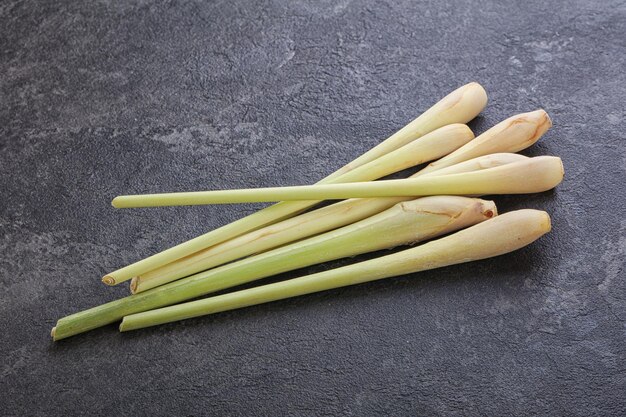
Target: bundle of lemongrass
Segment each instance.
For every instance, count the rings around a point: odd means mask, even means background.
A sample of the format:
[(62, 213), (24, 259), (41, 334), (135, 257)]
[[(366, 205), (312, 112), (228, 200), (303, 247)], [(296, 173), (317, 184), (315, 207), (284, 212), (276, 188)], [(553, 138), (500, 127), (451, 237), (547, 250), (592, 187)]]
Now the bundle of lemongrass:
[[(389, 138), (313, 186), (122, 196), (113, 199), (114, 207), (141, 207), (273, 201), (283, 201), (239, 220), (108, 274), (102, 280), (111, 286), (130, 280), (133, 295), (62, 318), (51, 331), (55, 341), (120, 320), (120, 331), (126, 331), (272, 301), (348, 285), (497, 256), (526, 246), (550, 230), (550, 218), (546, 212), (527, 209), (499, 215), (493, 202), (467, 196), (533, 193), (550, 190), (563, 180), (563, 168), (560, 158), (545, 156), (530, 158), (515, 154), (536, 142), (552, 125), (543, 109), (512, 116), (475, 138), (466, 123), (479, 114), (487, 104), (487, 94), (478, 83), (470, 83), (454, 91)], [(327, 261), (431, 239), (446, 234), (450, 235), (393, 254), (298, 278), (178, 304), (204, 295), (280, 273)], [(426, 162), (431, 163), (406, 180), (371, 181)], [(310, 211), (321, 200), (346, 200)]]

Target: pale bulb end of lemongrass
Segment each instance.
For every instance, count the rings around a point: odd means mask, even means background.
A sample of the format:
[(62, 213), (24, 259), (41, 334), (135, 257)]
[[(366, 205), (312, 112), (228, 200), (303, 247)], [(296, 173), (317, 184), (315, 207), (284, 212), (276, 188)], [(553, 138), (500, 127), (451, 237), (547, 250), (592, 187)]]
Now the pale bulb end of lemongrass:
[(136, 294), (137, 292), (138, 287), (139, 283), (139, 277), (133, 277), (131, 280), (129, 287), (131, 294)]
[(543, 119), (542, 126), (544, 126), (544, 129), (543, 133), (548, 130), (553, 126), (553, 122), (549, 114), (543, 109), (540, 109), (536, 111), (541, 111)]
[(114, 277), (111, 276), (111, 275), (107, 275), (102, 278), (102, 282), (107, 285), (112, 286), (116, 285), (117, 283), (117, 282)]
[(477, 82), (470, 82), (456, 90), (444, 98), (440, 104), (450, 111), (455, 113), (454, 117), (463, 123), (467, 123), (478, 115), (485, 107), (488, 101), (488, 96), (486, 90)]
[[(484, 246), (488, 248), (485, 256), (476, 256), (474, 260), (481, 259), (511, 252), (523, 248), (551, 231), (551, 220), (549, 214), (544, 211), (532, 209), (523, 209), (518, 211), (509, 212), (497, 217), (488, 229), (493, 236), (493, 240)], [(488, 226), (490, 222), (483, 223)], [(508, 235), (509, 232), (512, 236)]]
[(543, 219), (543, 220), (541, 224), (541, 229), (544, 230), (544, 234), (549, 233), (552, 229), (551, 218), (547, 212), (541, 212)]
[(536, 143), (539, 139), (552, 125), (551, 119), (543, 108), (531, 112), (523, 113), (512, 116), (492, 127), (467, 144), (441, 159), (431, 163), (418, 173), (421, 175), (427, 174), (471, 159), (490, 154), (499, 153), (515, 153), (527, 148)]
[(56, 331), (56, 326), (52, 328), (50, 334), (53, 340), (57, 340), (55, 339)]
[(546, 111), (542, 109), (540, 109), (517, 116), (520, 116), (512, 120), (512, 124), (521, 123), (525, 122), (535, 126), (535, 130), (521, 146), (522, 146), (519, 150), (525, 149), (538, 141), (552, 126), (552, 120)]
[(496, 180), (500, 182), (502, 188), (495, 194), (523, 194), (544, 192), (553, 189), (563, 181), (564, 175), (564, 169), (562, 161), (559, 157), (553, 156), (539, 156), (517, 163), (511, 164), (498, 168), (493, 168), (493, 173), (497, 170), (509, 170), (510, 177), (506, 175)]
[(474, 132), (466, 124), (460, 123), (452, 123), (454, 124), (447, 125), (439, 129), (447, 129), (446, 133), (460, 137), (464, 138), (468, 141), (474, 138), (475, 136)]
[(545, 191), (555, 188), (558, 185), (563, 181), (565, 172), (563, 163), (560, 157), (536, 157), (539, 158), (550, 158), (550, 167), (546, 170), (545, 183)]
[[(486, 132), (486, 144), (491, 140), (498, 139), (507, 147), (504, 151), (513, 153), (526, 149), (536, 143), (552, 126), (552, 122), (547, 112), (541, 108), (533, 111), (519, 114), (510, 117), (492, 128)], [(487, 135), (491, 132), (491, 136)]]
[(465, 229), (457, 233), (425, 245), (424, 248), (435, 248), (430, 255), (418, 260), (419, 265), (417, 270), (422, 270), (490, 258), (508, 253), (522, 248), (537, 240), (551, 230), (550, 216), (544, 211), (532, 209), (524, 209), (506, 213), (495, 218)]
[[(464, 94), (471, 94), (471, 98), (477, 108), (481, 108), (481, 110), (485, 108), (487, 104), (488, 100), (488, 95), (485, 89), (480, 83), (474, 81), (466, 84), (466, 90)], [(478, 113), (466, 121), (468, 122), (478, 115)]]

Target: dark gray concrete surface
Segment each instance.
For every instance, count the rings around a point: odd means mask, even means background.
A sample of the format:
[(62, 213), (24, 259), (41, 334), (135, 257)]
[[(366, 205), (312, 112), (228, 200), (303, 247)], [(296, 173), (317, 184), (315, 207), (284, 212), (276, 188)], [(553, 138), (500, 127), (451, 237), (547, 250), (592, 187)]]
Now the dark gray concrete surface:
[[(318, 416), (489, 415), (611, 416), (626, 414), (626, 368), (626, 220), (624, 104), (626, 93), (626, 7), (623, 1), (413, 1), (233, 2), (65, 1), (3, 0), (0, 11), (0, 416), (135, 415), (268, 415)], [(48, 332), (59, 317), (125, 295), (126, 288), (106, 288), (99, 282), (102, 274), (252, 212), (257, 205), (129, 210), (113, 210), (109, 201), (119, 193), (310, 183), (327, 174), (394, 132), (450, 90), (473, 79), (483, 84), (491, 95), (487, 110), (470, 125), (478, 134), (509, 115), (542, 107), (553, 117), (554, 127), (527, 155), (560, 154), (566, 166), (566, 181), (553, 193), (495, 198), (502, 212), (525, 207), (545, 209), (553, 216), (553, 232), (526, 249), (498, 258), (269, 304), (121, 335), (114, 325), (54, 344)], [(290, 277), (349, 263), (341, 261), (281, 276)]]

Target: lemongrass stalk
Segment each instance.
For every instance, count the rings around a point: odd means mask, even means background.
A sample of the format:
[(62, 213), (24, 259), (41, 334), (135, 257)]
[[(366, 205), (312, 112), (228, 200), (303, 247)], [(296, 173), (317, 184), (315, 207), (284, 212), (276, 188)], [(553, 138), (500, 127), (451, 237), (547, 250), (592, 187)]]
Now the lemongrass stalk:
[[(312, 211), (257, 230), (203, 250), (132, 279), (130, 288), (132, 293), (138, 293), (167, 283), (256, 253), (260, 253), (270, 249), (352, 223), (380, 212), (406, 199), (403, 196), (371, 199), (355, 199), (347, 200)], [(517, 154), (500, 153), (484, 156), (433, 172), (426, 175), (438, 175), (467, 172), (490, 168), (527, 159), (527, 157)]]
[[(507, 152), (516, 152), (532, 145), (551, 127), (550, 119), (544, 110), (540, 110), (515, 115), (499, 123), (456, 151), (453, 157), (445, 157), (412, 175), (412, 179), (424, 175), (461, 173), (498, 166), (525, 159), (525, 157)], [(199, 271), (213, 267), (229, 261), (228, 242), (226, 241), (193, 254), (133, 278), (131, 285), (131, 292), (139, 292)], [(241, 244), (258, 239), (260, 236), (256, 231), (241, 237), (235, 244)], [(358, 201), (354, 199), (342, 203), (338, 209), (351, 214), (350, 206)], [(370, 199), (373, 210), (386, 208), (382, 199)], [(275, 237), (277, 242), (288, 243), (281, 241), (276, 228), (265, 230), (267, 236)], [(411, 198), (401, 197), (392, 197), (384, 199), (391, 205)], [(215, 260), (203, 255), (216, 254)], [(322, 224), (327, 224), (317, 218), (310, 218)], [(305, 224), (304, 218), (302, 223), (295, 219), (296, 225)], [(189, 269), (184, 266), (194, 264), (195, 268)], [(199, 257), (204, 257), (205, 261), (199, 261)], [(289, 223), (284, 227), (288, 230)], [(493, 152), (499, 153), (487, 155)]]
[(498, 167), (469, 173), (396, 180), (303, 186), (274, 187), (250, 189), (187, 192), (125, 196), (117, 197), (114, 201), (115, 207), (149, 207), (193, 205), (309, 200), (329, 200), (354, 198), (405, 196), (443, 195), (494, 194), (521, 194), (545, 191), (554, 187), (562, 181), (563, 169), (560, 157), (542, 156)]
[(410, 177), (415, 178), (419, 176), (427, 177), (436, 175), (437, 176), (455, 174), (478, 171), (497, 167), (521, 161), (528, 160), (529, 158), (523, 155), (512, 153), (507, 153), (504, 152), (500, 153), (489, 154), (475, 158), (433, 171), (424, 172), (424, 169)]
[(353, 169), (342, 176), (342, 182), (353, 182), (359, 178), (375, 179), (443, 157), (466, 145), (474, 138), (474, 134), (466, 124), (450, 124), (437, 129), (415, 140), (372, 161)]
[(487, 104), (487, 95), (483, 87), (475, 81), (461, 87), (451, 93), (382, 143), (373, 148), (350, 163), (325, 178), (325, 180), (335, 178), (355, 168), (403, 146), (418, 137), (422, 136), (438, 128), (449, 124), (460, 123), (467, 123), (478, 115)]
[(473, 141), (447, 156), (432, 163), (421, 171), (423, 175), (482, 155), (503, 152), (515, 153), (532, 146), (552, 125), (550, 117), (542, 108), (534, 111), (515, 115), (499, 123), (480, 135)]
[(177, 303), (209, 293), (280, 273), (327, 261), (419, 241), (450, 232), (484, 220), (497, 214), (493, 202), (462, 197), (443, 196), (426, 198), (400, 203), (381, 213), (345, 227), (297, 242), (177, 281), (60, 319), (52, 333), (56, 341), (118, 320), (126, 315)]
[(550, 231), (550, 218), (546, 212), (527, 209), (507, 213), (448, 236), (402, 252), (298, 278), (163, 308), (131, 315), (124, 317), (119, 331), (127, 331), (175, 321), (269, 302), (360, 283), (438, 268), (497, 256), (519, 249), (531, 243)]
[[(323, 179), (318, 183), (334, 183), (347, 182), (345, 175), (356, 168), (374, 160), (440, 127), (455, 123), (465, 123), (479, 114), (484, 108), (487, 102), (486, 91), (477, 83), (473, 82), (459, 88), (451, 93), (399, 131), (369, 151)], [(208, 247), (259, 228), (293, 216), (318, 203), (318, 201), (278, 203), (231, 223), (107, 274), (101, 280), (108, 285), (117, 284)], [(352, 181), (363, 181), (376, 178), (358, 178), (352, 177)]]

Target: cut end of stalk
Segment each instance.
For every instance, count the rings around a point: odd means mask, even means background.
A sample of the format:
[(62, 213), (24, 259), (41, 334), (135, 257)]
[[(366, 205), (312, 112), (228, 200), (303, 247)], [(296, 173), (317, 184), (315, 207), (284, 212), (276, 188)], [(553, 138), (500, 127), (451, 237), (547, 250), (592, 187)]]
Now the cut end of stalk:
[(119, 203), (119, 197), (115, 197), (111, 202), (111, 205), (115, 208), (120, 208)]
[(128, 329), (126, 325), (126, 317), (124, 317), (121, 322), (118, 329), (119, 329), (120, 332), (124, 332), (133, 329)]
[(565, 174), (564, 167), (562, 160), (558, 157), (549, 157), (546, 156), (542, 157), (536, 157), (533, 159), (537, 159), (541, 158), (546, 160), (550, 163), (551, 167), (549, 165), (545, 170), (545, 179), (546, 185), (544, 191), (554, 188), (562, 182)]
[(107, 285), (112, 286), (117, 284), (116, 280), (111, 276), (109, 275), (107, 275), (102, 278), (102, 282)]
[(488, 101), (487, 91), (477, 82), (471, 82), (456, 90), (442, 100), (449, 110), (455, 110), (463, 114), (461, 122), (466, 123), (468, 122), (478, 115), (485, 107)]
[(138, 277), (134, 277), (131, 279), (130, 286), (129, 285), (131, 294), (136, 294), (139, 281), (139, 279)]
[(548, 113), (541, 109), (544, 113), (545, 122), (543, 123), (547, 126), (546, 130), (547, 130), (553, 126), (553, 123), (551, 118)]
[(552, 227), (551, 226), (551, 218), (547, 212), (542, 212), (543, 217), (542, 224), (541, 228), (547, 233), (551, 231)]
[(536, 125), (536, 129), (533, 135), (529, 138), (529, 142), (534, 143), (548, 130), (552, 127), (552, 123), (551, 119), (546, 111), (542, 109), (538, 109), (538, 110), (531, 112), (525, 114), (527, 120)]
[(55, 337), (56, 331), (56, 326), (52, 328), (50, 334), (54, 341)]
[(483, 86), (479, 83), (475, 81), (466, 84), (466, 91), (469, 90), (478, 106), (484, 108), (488, 101), (488, 96), (486, 91)]
[(498, 213), (496, 205), (494, 201), (477, 199), (478, 204), (480, 204), (480, 207), (481, 213), (485, 219), (489, 219), (494, 217), (498, 215)]

